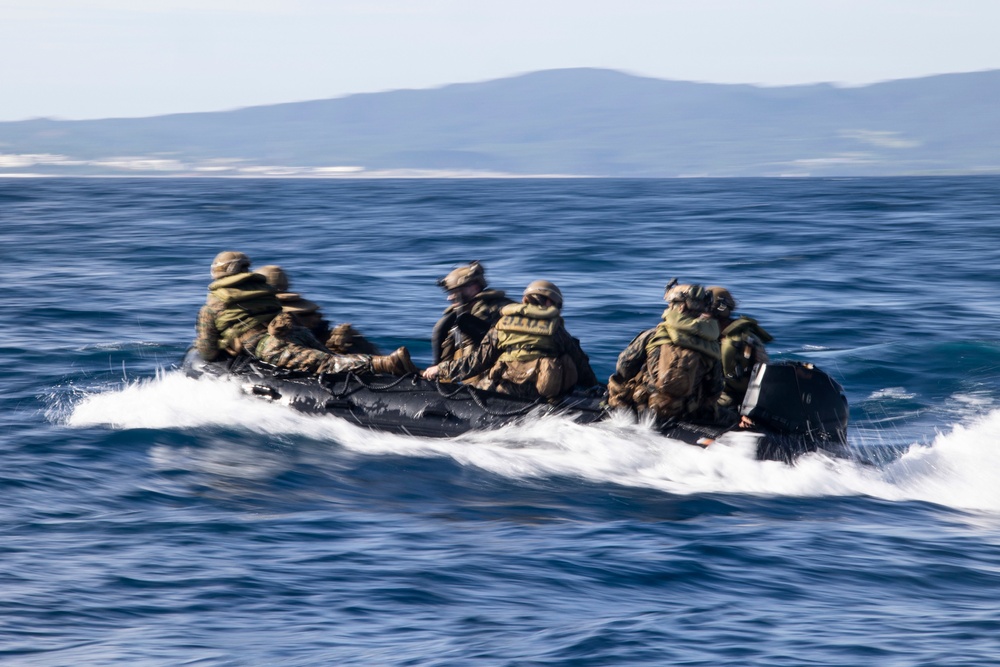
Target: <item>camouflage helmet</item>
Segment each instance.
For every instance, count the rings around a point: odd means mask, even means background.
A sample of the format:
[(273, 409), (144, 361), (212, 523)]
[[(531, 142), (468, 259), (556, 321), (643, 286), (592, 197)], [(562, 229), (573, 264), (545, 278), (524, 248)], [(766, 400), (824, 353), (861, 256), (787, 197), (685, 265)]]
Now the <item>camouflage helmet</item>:
[(711, 286), (706, 289), (712, 296), (712, 312), (718, 315), (727, 316), (736, 309), (738, 304), (726, 288), (719, 286)]
[(287, 275), (281, 267), (277, 265), (266, 265), (255, 270), (255, 272), (264, 276), (268, 285), (275, 288), (278, 292), (287, 292), (289, 288), (289, 281)]
[(302, 297), (294, 293), (287, 292), (277, 294), (281, 303), (283, 312), (290, 313), (296, 316), (305, 315), (319, 312), (320, 306), (316, 303)]
[(477, 261), (472, 261), (467, 265), (459, 266), (438, 281), (438, 285), (447, 291), (456, 290), (468, 284), (477, 283), (484, 289), (487, 285), (485, 277), (485, 271), (481, 264)]
[(242, 252), (232, 251), (225, 251), (218, 254), (213, 261), (211, 268), (211, 278), (217, 279), (248, 271), (251, 263), (249, 257)]
[(712, 308), (713, 298), (712, 294), (700, 285), (694, 284), (676, 284), (678, 285), (669, 286), (664, 296), (665, 300), (672, 305), (677, 304), (681, 304), (689, 310), (696, 312), (703, 313), (709, 312)]
[(552, 282), (545, 280), (535, 280), (528, 285), (522, 294), (524, 298), (535, 295), (541, 296), (547, 298), (553, 302), (557, 308), (561, 308), (563, 304), (563, 297), (560, 289)]

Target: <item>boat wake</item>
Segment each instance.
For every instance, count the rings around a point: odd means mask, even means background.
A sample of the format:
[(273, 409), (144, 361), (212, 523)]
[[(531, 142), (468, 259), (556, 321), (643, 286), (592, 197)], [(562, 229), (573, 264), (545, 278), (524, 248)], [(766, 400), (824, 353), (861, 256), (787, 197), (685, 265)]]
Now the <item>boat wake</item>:
[[(930, 443), (885, 443), (892, 454), (876, 465), (813, 453), (800, 457), (795, 465), (755, 460), (753, 440), (730, 433), (706, 449), (667, 439), (624, 414), (597, 424), (584, 425), (556, 416), (538, 417), (492, 431), (473, 432), (449, 439), (397, 435), (360, 428), (336, 417), (304, 415), (278, 402), (270, 403), (241, 393), (239, 382), (208, 378), (192, 379), (175, 370), (147, 379), (84, 394), (56, 419), (73, 428), (149, 429), (206, 432), (206, 440), (218, 440), (217, 430), (246, 432), (269, 443), (287, 443), (297, 437), (332, 443), (330, 458), (345, 450), (359, 456), (448, 457), (463, 466), (480, 469), (511, 479), (568, 476), (599, 483), (654, 489), (673, 494), (723, 493), (810, 497), (835, 496), (868, 496), (891, 501), (924, 501), (966, 510), (1000, 511), (1000, 447), (1000, 409), (968, 418), (939, 432)], [(247, 461), (247, 472), (258, 469), (260, 461)]]

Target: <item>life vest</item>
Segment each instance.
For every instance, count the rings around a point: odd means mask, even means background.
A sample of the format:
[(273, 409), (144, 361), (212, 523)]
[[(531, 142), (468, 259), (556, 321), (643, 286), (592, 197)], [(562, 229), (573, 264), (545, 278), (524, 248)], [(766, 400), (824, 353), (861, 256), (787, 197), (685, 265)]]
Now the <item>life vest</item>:
[(741, 342), (757, 346), (761, 346), (772, 341), (773, 337), (765, 330), (751, 317), (741, 316), (722, 330), (721, 339), (723, 349), (727, 346)]
[(773, 341), (773, 337), (752, 318), (741, 316), (723, 329), (721, 336), (722, 363), (727, 393), (735, 401), (741, 400), (748, 386), (750, 372), (755, 364), (769, 361), (763, 344)]
[(209, 286), (209, 297), (222, 305), (215, 317), (216, 327), (220, 333), (219, 346), (220, 350), (233, 351), (238, 350), (237, 340), (249, 331), (266, 329), (267, 324), (283, 309), (272, 287), (268, 286), (263, 275), (251, 273), (240, 273), (215, 280)]
[(716, 360), (721, 360), (721, 346), (719, 340), (720, 333), (718, 324), (716, 320), (707, 318), (696, 318), (675, 309), (668, 308), (663, 314), (662, 319), (646, 345), (647, 354), (662, 345), (669, 344), (701, 353)]
[(522, 304), (511, 304), (501, 309), (501, 317), (495, 326), (497, 333), (497, 345), (501, 353), (497, 362), (487, 375), (486, 381), (498, 391), (505, 391), (505, 384), (523, 387), (531, 386), (543, 398), (554, 399), (572, 390), (578, 379), (578, 371), (573, 360), (556, 342), (556, 336), (563, 324), (559, 309), (553, 306), (546, 307)]
[(545, 357), (558, 357), (561, 353), (553, 338), (563, 324), (559, 309), (553, 306), (545, 307), (523, 304), (510, 304), (501, 310), (501, 317), (495, 325), (498, 335), (498, 346), (501, 351), (500, 361), (506, 362), (517, 361), (529, 361)]

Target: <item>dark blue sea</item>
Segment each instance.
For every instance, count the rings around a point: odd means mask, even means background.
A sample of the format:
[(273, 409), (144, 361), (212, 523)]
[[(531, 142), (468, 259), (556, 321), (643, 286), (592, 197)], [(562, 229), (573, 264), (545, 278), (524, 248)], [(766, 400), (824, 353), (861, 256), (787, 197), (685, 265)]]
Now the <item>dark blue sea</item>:
[[(1000, 178), (682, 180), (333, 180), (0, 179), (0, 365), (0, 663), (27, 666), (109, 665), (718, 666), (995, 665), (1000, 655)], [(437, 440), (369, 432), (332, 417), (307, 416), (241, 393), (237, 383), (188, 379), (177, 367), (191, 340), (215, 253), (232, 249), (288, 270), (294, 290), (319, 303), (333, 322), (349, 321), (386, 349), (407, 344), (419, 365), (430, 363), (430, 331), (446, 302), (435, 281), (460, 262), (482, 260), (492, 287), (518, 294), (534, 278), (554, 280), (565, 292), (565, 320), (604, 379), (634, 334), (657, 323), (667, 280), (724, 285), (775, 337), (771, 357), (812, 361), (841, 382), (851, 403), (853, 460), (807, 455), (794, 465), (755, 461), (747, 442), (718, 443), (704, 450), (667, 439), (625, 419), (589, 427), (547, 417), (493, 432)]]

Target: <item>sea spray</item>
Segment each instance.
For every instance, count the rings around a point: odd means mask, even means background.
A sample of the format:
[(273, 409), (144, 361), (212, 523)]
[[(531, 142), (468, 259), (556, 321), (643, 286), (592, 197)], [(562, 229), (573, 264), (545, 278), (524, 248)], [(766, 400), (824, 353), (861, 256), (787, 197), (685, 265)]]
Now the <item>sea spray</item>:
[[(332, 416), (305, 415), (279, 403), (244, 394), (237, 380), (186, 377), (179, 370), (82, 396), (65, 422), (72, 427), (103, 425), (118, 429), (225, 429), (266, 435), (293, 444), (296, 437), (333, 443), (330, 458), (340, 450), (371, 456), (449, 457), (460, 464), (512, 479), (569, 476), (595, 482), (653, 489), (672, 494), (727, 493), (810, 497), (864, 495), (895, 501), (920, 500), (955, 507), (1000, 510), (1000, 462), (1000, 410), (938, 436), (930, 446), (889, 442), (891, 450), (906, 453), (876, 465), (814, 453), (800, 457), (794, 465), (754, 460), (754, 440), (746, 434), (730, 433), (705, 449), (664, 438), (649, 426), (620, 413), (602, 424), (582, 425), (560, 416), (530, 417), (519, 423), (490, 431), (471, 432), (451, 439), (425, 438), (370, 431)], [(217, 440), (221, 436), (205, 433), (205, 438)], [(260, 463), (247, 460), (248, 467)]]

